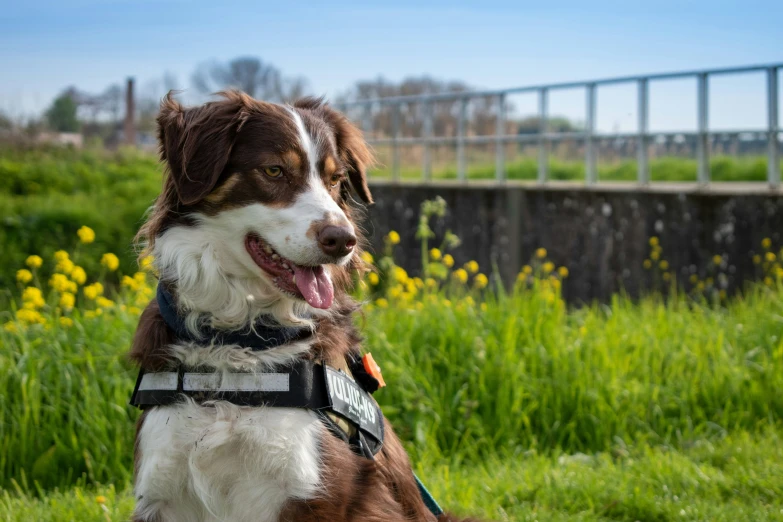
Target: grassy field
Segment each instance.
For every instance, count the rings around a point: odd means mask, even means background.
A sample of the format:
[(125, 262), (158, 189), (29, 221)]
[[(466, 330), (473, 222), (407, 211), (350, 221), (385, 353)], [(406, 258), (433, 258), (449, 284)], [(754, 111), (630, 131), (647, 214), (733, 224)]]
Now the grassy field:
[[(513, 292), (496, 291), (478, 266), (437, 251), (428, 259), (429, 280), (410, 278), (387, 257), (373, 260), (380, 272), (361, 282), (359, 296), (367, 302), (365, 315), (357, 319), (366, 337), (365, 346), (381, 364), (389, 386), (376, 395), (410, 452), (416, 469), (442, 503), (463, 514), (475, 513), (492, 520), (783, 520), (783, 393), (783, 287), (778, 283), (749, 287), (745, 295), (720, 302), (676, 294), (666, 301), (654, 295), (635, 303), (618, 296), (608, 305), (569, 310), (558, 295), (562, 284), (568, 284), (567, 270), (550, 265), (544, 251), (523, 271)], [(136, 374), (124, 358), (140, 307), (151, 296), (154, 278), (143, 272), (122, 277), (122, 267), (106, 261), (84, 279), (76, 276), (75, 266), (87, 265), (84, 251), (31, 262), (30, 280), (14, 289), (11, 307), (0, 318), (0, 520), (124, 520), (132, 508), (130, 495), (133, 425), (137, 412), (126, 405)], [(39, 276), (55, 265), (64, 278), (48, 280)], [(389, 234), (386, 253), (392, 252), (395, 237)], [(110, 281), (120, 280), (115, 293)]]

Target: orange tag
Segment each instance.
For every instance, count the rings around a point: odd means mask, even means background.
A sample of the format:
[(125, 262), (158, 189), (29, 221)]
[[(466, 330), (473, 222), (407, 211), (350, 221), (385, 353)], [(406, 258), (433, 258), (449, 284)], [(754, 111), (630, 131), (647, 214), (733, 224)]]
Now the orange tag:
[(362, 357), (363, 365), (368, 374), (377, 380), (379, 384), (379, 387), (385, 387), (386, 385), (383, 378), (382, 373), (380, 368), (372, 356), (371, 353), (367, 353)]

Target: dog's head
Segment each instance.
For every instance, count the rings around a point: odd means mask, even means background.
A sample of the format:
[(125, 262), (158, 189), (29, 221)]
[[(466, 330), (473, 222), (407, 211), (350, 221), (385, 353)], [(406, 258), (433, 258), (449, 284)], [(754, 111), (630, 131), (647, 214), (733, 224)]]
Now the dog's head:
[(217, 323), (237, 327), (263, 313), (272, 313), (285, 322), (296, 322), (296, 317), (332, 308), (335, 293), (334, 279), (357, 259), (357, 229), (351, 219), (349, 204), (350, 188), (366, 203), (372, 202), (365, 175), (373, 159), (358, 129), (344, 117), (317, 99), (304, 99), (288, 107), (259, 101), (235, 91), (222, 93), (221, 99), (198, 107), (184, 108), (169, 95), (163, 101), (158, 119), (161, 156), (168, 169), (163, 192), (141, 234), (154, 254), (162, 279), (176, 282), (181, 306), (189, 312), (210, 314)]

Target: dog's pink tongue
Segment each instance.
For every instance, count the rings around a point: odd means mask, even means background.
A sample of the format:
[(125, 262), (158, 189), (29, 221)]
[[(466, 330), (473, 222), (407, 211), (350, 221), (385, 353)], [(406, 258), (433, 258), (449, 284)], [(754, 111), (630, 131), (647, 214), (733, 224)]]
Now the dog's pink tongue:
[(328, 309), (332, 304), (334, 296), (334, 291), (332, 283), (322, 266), (314, 267), (302, 267), (294, 265), (294, 269), (297, 287), (307, 302), (315, 308)]

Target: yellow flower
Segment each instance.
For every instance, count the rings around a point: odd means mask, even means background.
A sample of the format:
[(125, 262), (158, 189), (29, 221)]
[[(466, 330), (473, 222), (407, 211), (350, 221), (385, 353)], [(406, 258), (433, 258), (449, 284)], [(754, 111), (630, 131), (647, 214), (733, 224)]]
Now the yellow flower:
[(654, 251), (650, 253), (650, 257), (653, 261), (657, 261), (660, 257), (660, 253), (658, 251)]
[(753, 259), (754, 264), (760, 264), (761, 262), (761, 256), (759, 255), (755, 255), (754, 254)]
[(767, 252), (765, 255), (765, 260), (769, 262), (771, 262), (775, 261), (776, 257), (774, 253), (772, 252)]
[(697, 284), (697, 288), (699, 291), (703, 291), (705, 288), (705, 283), (702, 281), (701, 281)]
[(393, 270), (394, 274), (394, 278), (397, 282), (405, 284), (409, 278), (407, 272), (401, 267), (395, 266)]
[(768, 286), (772, 286), (773, 284), (773, 280), (769, 277), (765, 277), (764, 280), (764, 284)]
[(526, 281), (527, 277), (527, 275), (523, 272), (519, 272), (517, 276), (517, 280), (518, 282), (522, 282)]
[(485, 274), (481, 273), (480, 273), (475, 276), (474, 281), (475, 286), (480, 289), (486, 287), (488, 283), (488, 278)]
[(479, 264), (474, 260), (470, 261), (464, 265), (464, 267), (469, 273), (473, 274), (477, 273), (479, 269)]
[(59, 320), (60, 325), (67, 328), (73, 326), (74, 322), (73, 321), (70, 317), (60, 317)]
[(563, 266), (562, 266), (558, 268), (558, 273), (563, 280), (569, 276), (569, 271), (567, 267)]
[(468, 278), (468, 274), (467, 273), (464, 269), (461, 268), (456, 270), (453, 273), (453, 277), (461, 283), (466, 283)]
[(663, 277), (663, 280), (668, 282), (671, 278), (671, 273), (669, 272), (665, 272), (662, 277)]
[(643, 263), (643, 265), (644, 269), (648, 270), (651, 269), (652, 265), (652, 261), (649, 259), (645, 259)]
[(103, 310), (99, 308), (95, 310), (88, 310), (84, 312), (84, 317), (87, 318), (95, 318), (102, 315), (103, 311)]
[(27, 309), (21, 309), (16, 311), (15, 315), (17, 319), (21, 322), (29, 324), (41, 324), (45, 323), (45, 319), (38, 311)]
[(388, 306), (388, 301), (384, 298), (380, 298), (376, 300), (376, 305), (381, 308), (387, 308)]
[(3, 328), (6, 332), (13, 333), (17, 333), (19, 330), (17, 323), (10, 321), (5, 323), (4, 322)]
[(396, 298), (401, 296), (402, 290), (399, 286), (394, 286), (388, 290), (388, 295), (393, 298)]
[(82, 243), (87, 244), (94, 242), (95, 238), (95, 232), (91, 228), (86, 226), (82, 226), (77, 232), (77, 233)]
[(587, 333), (587, 329), (584, 325), (579, 328), (579, 332), (580, 336), (584, 337)]
[(416, 277), (412, 279), (416, 288), (420, 289), (424, 287), (424, 282), (421, 278), (417, 277)]
[(475, 302), (471, 296), (466, 296), (463, 302), (468, 306), (473, 307), (475, 304)]
[(41, 290), (36, 287), (26, 287), (23, 292), (22, 299), (24, 304), (24, 308), (33, 310), (38, 309), (44, 307), (46, 303)]
[(445, 266), (450, 268), (453, 267), (454, 263), (454, 259), (453, 258), (450, 254), (447, 254), (443, 256), (443, 260), (442, 261)]
[(68, 310), (72, 309), (75, 304), (75, 297), (73, 293), (66, 292), (61, 295), (60, 299), (59, 304), (63, 309)]
[(119, 259), (115, 254), (111, 253), (104, 253), (101, 259), (100, 263), (111, 271), (115, 271), (119, 266)]
[(367, 264), (373, 264), (374, 260), (372, 254), (366, 251), (363, 251), (360, 257)]
[(525, 265), (524, 267), (523, 265), (522, 273), (528, 275), (532, 274), (533, 270), (531, 266), (529, 265)]
[(38, 268), (42, 266), (43, 261), (41, 257), (37, 255), (31, 255), (27, 257), (26, 261), (26, 265), (31, 268)]
[(60, 251), (55, 252), (54, 257), (55, 260), (59, 262), (60, 261), (64, 260), (69, 259), (69, 255), (66, 251), (62, 250), (58, 250)]
[(68, 280), (68, 278), (64, 274), (58, 273), (54, 273), (50, 279), (49, 285), (58, 292), (65, 292), (70, 291), (71, 287), (74, 283)]
[(33, 274), (29, 270), (25, 269), (21, 269), (17, 271), (16, 276), (17, 281), (23, 284), (30, 282), (33, 278)]
[(107, 500), (108, 499), (104, 496), (100, 495), (96, 497), (96, 502), (99, 504), (106, 504)]
[(127, 311), (131, 314), (135, 315), (139, 315), (141, 313), (141, 309), (139, 307), (133, 306), (131, 306), (127, 308)]
[(651, 247), (655, 247), (659, 245), (659, 238), (655, 236), (653, 236), (649, 238), (649, 244)]
[(664, 271), (668, 269), (669, 265), (668, 261), (664, 260), (662, 260), (659, 264), (659, 268)]
[(60, 272), (67, 275), (71, 274), (75, 267), (75, 264), (71, 260), (66, 258), (66, 259), (59, 260), (55, 267), (55, 271)]
[(561, 287), (561, 281), (553, 276), (552, 278), (551, 276), (551, 284), (554, 289), (559, 290)]
[(436, 287), (437, 283), (435, 279), (431, 278), (427, 278), (425, 281), (425, 285), (429, 288), (433, 288)]
[(712, 259), (714, 265), (720, 265), (722, 262), (722, 257), (719, 255), (714, 255)]
[(368, 274), (368, 280), (372, 286), (378, 285), (379, 281), (379, 277), (377, 273), (372, 272)]
[(97, 306), (101, 308), (109, 308), (113, 307), (115, 303), (111, 300), (101, 296), (102, 297), (97, 297), (96, 302)]
[(480, 309), (484, 312), (486, 312), (488, 307), (486, 303), (482, 302), (480, 305)]
[(538, 248), (535, 252), (536, 257), (539, 257), (537, 258), (542, 259), (546, 257), (547, 255), (547, 250), (544, 248)]
[(83, 292), (86, 298), (91, 299), (89, 300), (94, 300), (103, 293), (103, 286), (99, 283), (96, 282), (83, 288)]
[(140, 260), (140, 267), (142, 270), (146, 270), (150, 269), (153, 265), (154, 261), (154, 256), (152, 255), (147, 255)]
[(761, 244), (763, 248), (768, 249), (770, 248), (772, 243), (770, 238), (769, 237), (765, 237), (762, 241)]
[(429, 253), (431, 258), (436, 261), (440, 260), (442, 256), (442, 254), (440, 250), (436, 248), (432, 248)]
[(553, 271), (555, 267), (554, 263), (550, 262), (547, 262), (543, 264), (542, 268), (544, 272), (544, 273), (548, 274), (552, 272)]
[(70, 274), (71, 279), (78, 284), (84, 284), (87, 278), (86, 273), (83, 268), (79, 266), (75, 266)]
[(698, 281), (699, 279), (697, 274), (692, 274), (689, 278), (689, 280), (691, 284), (695, 284), (699, 282)]
[(398, 233), (393, 230), (388, 233), (387, 238), (389, 242), (393, 245), (397, 245), (400, 241), (400, 237)]
[(447, 307), (451, 307), (451, 301), (447, 299), (443, 299), (442, 304)]

